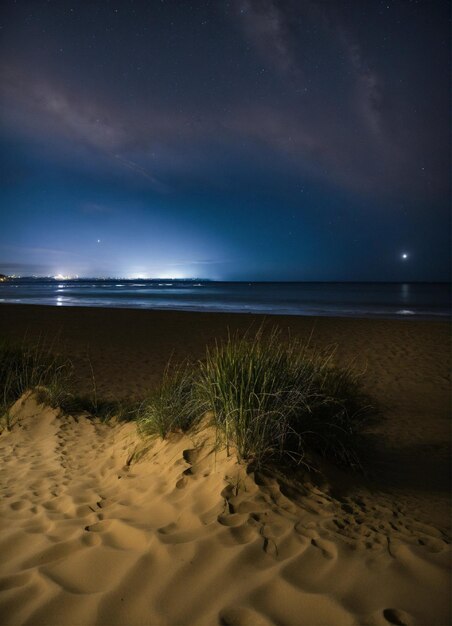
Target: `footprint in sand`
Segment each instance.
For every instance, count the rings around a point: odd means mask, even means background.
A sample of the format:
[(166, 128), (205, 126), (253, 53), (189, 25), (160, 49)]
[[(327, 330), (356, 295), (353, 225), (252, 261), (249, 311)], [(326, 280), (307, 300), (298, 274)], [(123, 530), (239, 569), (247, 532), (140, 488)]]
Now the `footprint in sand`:
[(186, 473), (187, 471), (188, 470), (184, 471), (184, 476), (177, 481), (175, 487), (178, 489), (182, 489), (186, 487), (187, 485), (187, 475)]
[(420, 537), (418, 540), (419, 545), (425, 546), (429, 551), (433, 553), (437, 553), (442, 552), (445, 546), (444, 541), (430, 537)]
[(226, 532), (221, 533), (217, 537), (220, 543), (228, 547), (247, 544), (251, 542), (259, 536), (255, 528), (247, 522), (240, 526), (228, 527)]
[(328, 559), (333, 559), (337, 557), (337, 550), (335, 544), (332, 542), (318, 538), (311, 540), (311, 544), (315, 547), (320, 549), (324, 557)]
[(23, 500), (19, 500), (21, 501), (16, 501), (12, 503), (9, 505), (12, 510), (17, 511), (23, 509), (27, 504), (27, 502)]
[(395, 626), (411, 626), (412, 622), (409, 615), (405, 612), (398, 609), (388, 608), (383, 610), (383, 616), (388, 623)]
[(109, 529), (110, 526), (113, 522), (113, 520), (103, 520), (102, 514), (97, 514), (98, 521), (91, 524), (85, 526), (85, 531), (90, 532), (101, 533)]
[(157, 532), (161, 534), (162, 535), (168, 535), (173, 533), (179, 530), (179, 527), (177, 523), (173, 522), (172, 522), (167, 525), (163, 527), (157, 529)]
[(276, 542), (272, 538), (264, 536), (263, 547), (264, 552), (269, 555), (275, 558), (279, 557), (278, 556), (278, 548)]
[(197, 462), (200, 453), (198, 449), (187, 449), (182, 452), (183, 459), (188, 463), (191, 465), (195, 464)]
[(247, 516), (242, 514), (242, 515), (234, 513), (230, 514), (222, 514), (217, 517), (217, 521), (223, 526), (232, 527), (240, 526), (247, 521)]

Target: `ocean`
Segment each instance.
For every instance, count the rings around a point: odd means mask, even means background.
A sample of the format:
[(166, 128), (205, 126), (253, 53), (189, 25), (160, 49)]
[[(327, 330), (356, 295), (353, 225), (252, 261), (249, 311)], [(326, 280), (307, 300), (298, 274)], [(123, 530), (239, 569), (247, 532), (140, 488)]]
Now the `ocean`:
[(0, 283), (0, 303), (15, 303), (63, 306), (112, 307), (169, 310), (253, 313), (286, 315), (394, 318), (403, 319), (449, 319), (451, 314), (451, 296), (450, 285), (445, 283), (335, 283), (271, 282), (223, 282), (170, 280), (79, 279), (67, 280), (21, 278)]

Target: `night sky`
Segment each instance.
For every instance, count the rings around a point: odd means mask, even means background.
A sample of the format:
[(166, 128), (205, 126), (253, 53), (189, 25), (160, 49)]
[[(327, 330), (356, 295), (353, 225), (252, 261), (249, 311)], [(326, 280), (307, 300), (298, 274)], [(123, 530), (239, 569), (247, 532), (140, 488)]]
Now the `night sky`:
[(262, 0), (210, 1), (168, 0), (81, 1), (3, 1), (0, 32), (1, 110), (0, 272), (21, 274), (141, 277), (197, 277), (224, 280), (448, 280), (450, 264), (450, 123), (450, 3), (442, 0)]

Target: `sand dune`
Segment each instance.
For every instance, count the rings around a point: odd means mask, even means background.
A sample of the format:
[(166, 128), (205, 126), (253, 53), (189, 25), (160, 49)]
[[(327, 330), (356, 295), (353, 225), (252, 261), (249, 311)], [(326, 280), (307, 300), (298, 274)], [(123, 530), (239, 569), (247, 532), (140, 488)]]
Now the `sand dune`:
[(182, 435), (144, 445), (132, 424), (104, 424), (90, 418), (61, 415), (58, 411), (38, 405), (33, 395), (27, 395), (14, 405), (12, 430), (1, 433), (0, 452), (2, 460), (0, 518), (0, 611), (2, 624), (104, 624), (283, 625), (335, 625), (449, 624), (449, 588), (450, 542), (444, 531), (417, 518), (388, 495), (353, 491), (338, 498), (327, 487), (279, 479), (262, 473), (248, 473), (223, 451), (214, 451), (212, 432), (207, 428), (190, 436)]

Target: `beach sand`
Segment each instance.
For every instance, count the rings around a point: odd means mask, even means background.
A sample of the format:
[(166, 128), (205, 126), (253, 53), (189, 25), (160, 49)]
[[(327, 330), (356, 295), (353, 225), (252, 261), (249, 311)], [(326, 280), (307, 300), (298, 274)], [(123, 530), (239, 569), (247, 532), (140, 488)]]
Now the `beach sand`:
[[(451, 622), (450, 599), (450, 327), (447, 323), (317, 318), (271, 317), (266, 322), (305, 337), (320, 346), (338, 344), (338, 361), (356, 360), (356, 368), (365, 368), (365, 386), (383, 408), (383, 418), (368, 427), (367, 477), (353, 476), (325, 466), (323, 476), (293, 475), (289, 477), (249, 472), (223, 450), (214, 451), (214, 433), (207, 427), (188, 435), (174, 435), (167, 441), (143, 442), (132, 423), (104, 423), (86, 416), (68, 416), (38, 404), (34, 395), (25, 395), (13, 408), (13, 428), (0, 436), (0, 624), (106, 624), (353, 625), (443, 625)], [(0, 307), (0, 334), (16, 339), (59, 336), (58, 348), (74, 360), (80, 389), (88, 392), (92, 381), (87, 352), (95, 375), (98, 394), (112, 398), (140, 397), (159, 380), (168, 358), (201, 358), (206, 344), (261, 323), (260, 316), (4, 305)]]

